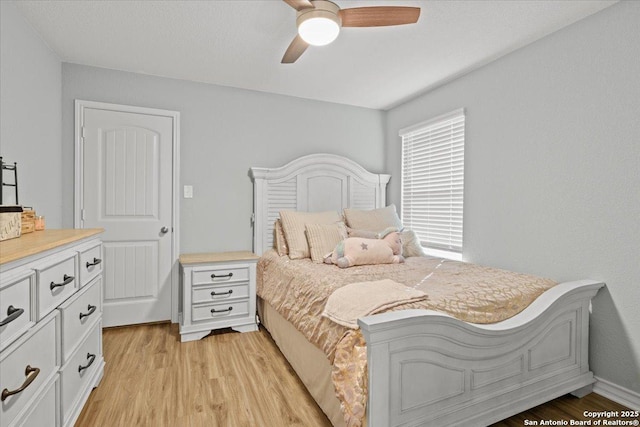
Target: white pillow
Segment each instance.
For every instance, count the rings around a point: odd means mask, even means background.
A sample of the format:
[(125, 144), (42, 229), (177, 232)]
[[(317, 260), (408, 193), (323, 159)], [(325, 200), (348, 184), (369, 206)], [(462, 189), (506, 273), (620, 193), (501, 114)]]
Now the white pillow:
[(405, 258), (419, 256), (426, 256), (426, 255), (420, 242), (420, 240), (415, 231), (408, 229), (404, 229), (401, 233), (401, 238), (403, 246), (403, 253), (402, 253)]
[(379, 232), (389, 227), (395, 227), (399, 230), (403, 228), (401, 221), (397, 214), (395, 205), (393, 204), (386, 207), (377, 209), (369, 210), (349, 209), (351, 208), (344, 209), (344, 214), (346, 221), (348, 227), (353, 229)]

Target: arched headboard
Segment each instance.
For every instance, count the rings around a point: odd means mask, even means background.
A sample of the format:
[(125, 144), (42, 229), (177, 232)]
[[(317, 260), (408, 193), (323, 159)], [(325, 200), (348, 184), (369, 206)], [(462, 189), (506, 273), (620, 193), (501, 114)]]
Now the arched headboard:
[(281, 167), (273, 168), (252, 167), (250, 171), (254, 184), (254, 238), (253, 251), (259, 255), (273, 247), (273, 226), (281, 210), (290, 210), (314, 212), (333, 210), (340, 211), (345, 208), (372, 209), (386, 206), (386, 187), (391, 175), (371, 173), (355, 162), (344, 157), (330, 154), (314, 154), (298, 158)]

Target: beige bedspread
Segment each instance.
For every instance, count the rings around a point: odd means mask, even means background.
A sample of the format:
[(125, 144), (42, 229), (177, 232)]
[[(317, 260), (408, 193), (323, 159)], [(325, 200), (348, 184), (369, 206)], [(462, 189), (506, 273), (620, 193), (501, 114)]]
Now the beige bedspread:
[(325, 352), (333, 367), (332, 378), (345, 415), (347, 426), (359, 426), (364, 418), (366, 398), (366, 346), (360, 331), (346, 328), (321, 316), (328, 298), (334, 290), (351, 283), (378, 280), (388, 278), (426, 293), (429, 299), (396, 306), (390, 310), (415, 308), (430, 309), (444, 312), (461, 320), (474, 323), (494, 323), (511, 317), (520, 312), (546, 290), (555, 285), (553, 281), (529, 275), (432, 257), (408, 257), (405, 263), (354, 267), (342, 269), (332, 265), (312, 263), (310, 259), (292, 260), (285, 256), (280, 258), (272, 249), (263, 255), (258, 264), (257, 293), (290, 322), (312, 343)]

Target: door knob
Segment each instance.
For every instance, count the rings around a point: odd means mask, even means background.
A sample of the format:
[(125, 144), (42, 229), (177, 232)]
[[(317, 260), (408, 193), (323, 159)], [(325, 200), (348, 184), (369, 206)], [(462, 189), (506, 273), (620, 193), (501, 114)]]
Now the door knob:
[(162, 234), (164, 234), (168, 233), (169, 229), (165, 226), (160, 229), (162, 230), (160, 230)]

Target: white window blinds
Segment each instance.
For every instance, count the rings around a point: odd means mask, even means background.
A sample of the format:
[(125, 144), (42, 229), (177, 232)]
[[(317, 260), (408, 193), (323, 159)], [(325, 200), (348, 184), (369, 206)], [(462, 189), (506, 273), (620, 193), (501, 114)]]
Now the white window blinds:
[(463, 108), (455, 111), (401, 130), (400, 135), (402, 139), (402, 177), (401, 208), (403, 225), (417, 233), (425, 247), (461, 253), (463, 242), (463, 200), (464, 178), (464, 130), (465, 118)]

